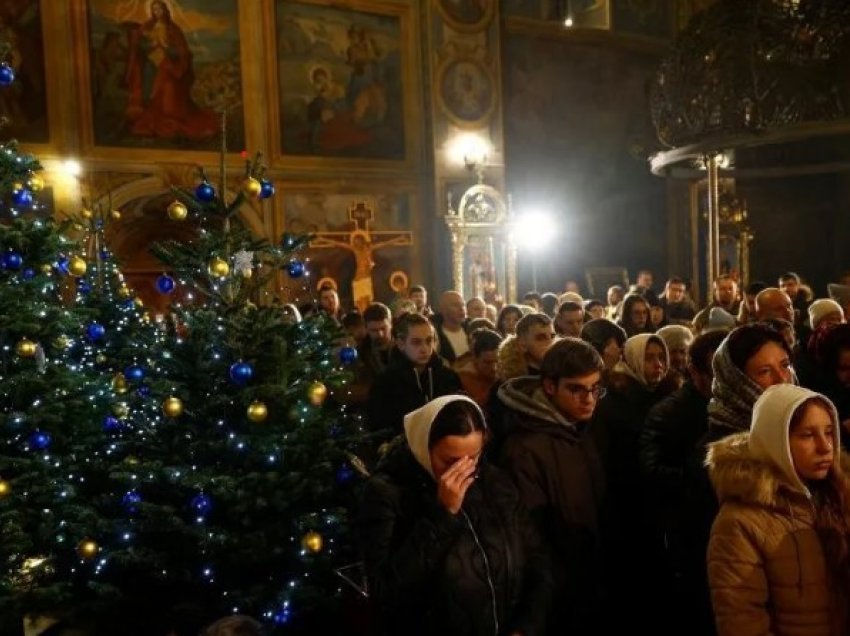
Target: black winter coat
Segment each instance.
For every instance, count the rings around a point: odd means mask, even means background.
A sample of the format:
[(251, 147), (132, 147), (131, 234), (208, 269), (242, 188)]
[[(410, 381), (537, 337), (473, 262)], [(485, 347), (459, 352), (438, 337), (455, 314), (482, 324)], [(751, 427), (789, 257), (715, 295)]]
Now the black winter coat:
[(434, 479), (418, 464), (405, 444), (393, 449), (365, 488), (359, 511), (358, 535), (364, 556), (370, 596), (380, 628), (374, 632), (389, 635), (499, 636), (519, 632), (527, 636), (544, 634), (546, 617), (552, 598), (552, 583), (547, 556), (510, 479), (492, 465), (482, 464), (477, 481), (468, 489), (461, 512), (453, 516), (438, 503)]
[(370, 430), (386, 432), (388, 438), (402, 433), (404, 415), (421, 407), (434, 398), (463, 392), (459, 376), (451, 369), (445, 366), (439, 356), (433, 355), (425, 370), (418, 372), (411, 361), (397, 349), (393, 349), (389, 366), (377, 377), (370, 390), (367, 406), (368, 425)]

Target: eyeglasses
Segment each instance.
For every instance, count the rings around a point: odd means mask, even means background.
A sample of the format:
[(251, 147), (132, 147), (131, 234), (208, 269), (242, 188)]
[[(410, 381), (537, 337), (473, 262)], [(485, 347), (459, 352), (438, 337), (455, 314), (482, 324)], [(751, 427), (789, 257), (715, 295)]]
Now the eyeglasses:
[(566, 384), (565, 387), (566, 391), (575, 399), (584, 399), (591, 396), (595, 399), (602, 399), (607, 393), (607, 388), (598, 384), (590, 388), (584, 386), (579, 384)]

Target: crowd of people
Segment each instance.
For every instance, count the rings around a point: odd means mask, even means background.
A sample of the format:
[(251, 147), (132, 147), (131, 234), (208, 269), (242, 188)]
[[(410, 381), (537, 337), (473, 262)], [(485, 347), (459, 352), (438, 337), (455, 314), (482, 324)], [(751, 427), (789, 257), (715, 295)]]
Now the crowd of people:
[(433, 312), (424, 287), (415, 287), (395, 309), (376, 302), (360, 314), (339, 315), (339, 301), (332, 289), (320, 290), (321, 309), (336, 317), (358, 343), (356, 380), (339, 399), (362, 411), (370, 434), (367, 454), (372, 470), (356, 512), (356, 531), (367, 575), (374, 634), (601, 634), (624, 622), (655, 634), (795, 634), (836, 636), (850, 629), (850, 484), (842, 466), (842, 435), (850, 421), (850, 286), (830, 286), (831, 298), (814, 299), (795, 273), (780, 275), (776, 287), (754, 282), (741, 291), (730, 276), (713, 281), (714, 302), (699, 310), (681, 278), (671, 278), (657, 295), (649, 272), (642, 272), (634, 286), (609, 288), (606, 301), (583, 299), (577, 292), (526, 294), (521, 305), (494, 306), (451, 290), (441, 294)]

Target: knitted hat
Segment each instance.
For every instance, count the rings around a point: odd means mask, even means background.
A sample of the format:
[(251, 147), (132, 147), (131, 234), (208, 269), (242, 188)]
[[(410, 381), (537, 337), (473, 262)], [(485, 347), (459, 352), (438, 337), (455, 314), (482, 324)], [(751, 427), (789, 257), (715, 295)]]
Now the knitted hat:
[(722, 308), (720, 307), (714, 307), (710, 310), (708, 320), (704, 331), (723, 330), (732, 330), (736, 325), (736, 320), (734, 316)]
[(664, 341), (668, 349), (678, 349), (682, 347), (689, 347), (694, 338), (693, 332), (689, 329), (681, 325), (668, 325), (661, 328), (656, 332)]
[(830, 314), (834, 313), (838, 313), (843, 317), (844, 313), (841, 305), (833, 299), (817, 299), (809, 306), (808, 310), (810, 326), (813, 330), (816, 329), (821, 320)]

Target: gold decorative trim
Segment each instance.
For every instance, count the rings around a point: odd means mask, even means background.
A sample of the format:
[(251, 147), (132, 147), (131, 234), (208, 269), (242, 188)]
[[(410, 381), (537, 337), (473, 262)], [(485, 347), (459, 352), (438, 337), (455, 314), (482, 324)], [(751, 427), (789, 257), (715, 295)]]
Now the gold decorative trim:
[(450, 15), (448, 10), (444, 7), (446, 0), (434, 0), (440, 15), (449, 27), (457, 31), (468, 33), (472, 33), (484, 30), (489, 25), (493, 18), (495, 11), (495, 4), (498, 0), (487, 0), (487, 4), (480, 20), (471, 23), (459, 21)]
[[(498, 86), (495, 76), (490, 67), (481, 61), (471, 57), (463, 56), (446, 59), (440, 66), (436, 75), (436, 85), (434, 90), (439, 107), (448, 118), (456, 125), (463, 128), (480, 128), (488, 122), (496, 109), (498, 98), (497, 94)], [(475, 119), (467, 119), (456, 113), (446, 101), (443, 83), (451, 68), (461, 63), (470, 64), (479, 70), (486, 79), (489, 85), (489, 100), (482, 115)]]

